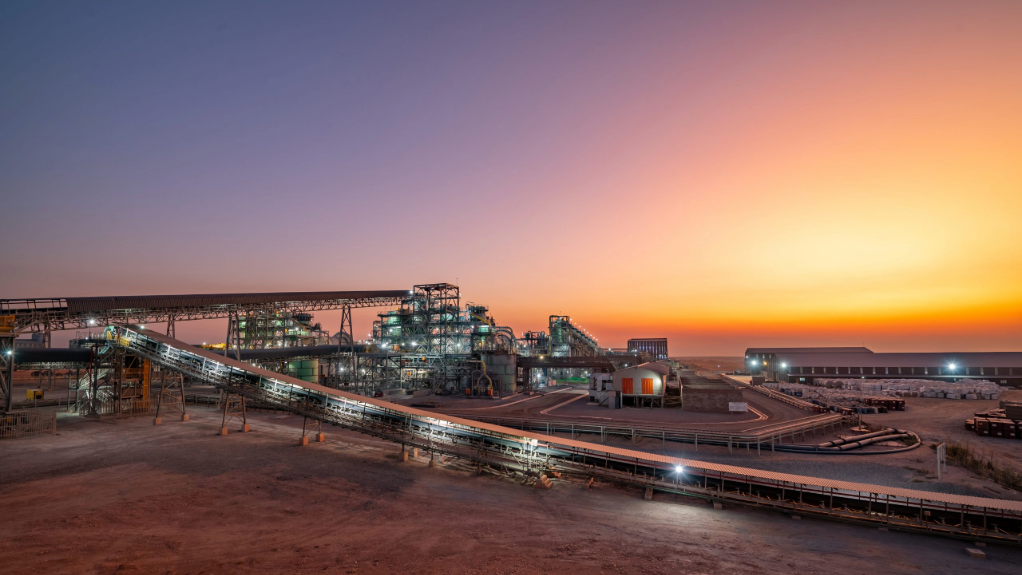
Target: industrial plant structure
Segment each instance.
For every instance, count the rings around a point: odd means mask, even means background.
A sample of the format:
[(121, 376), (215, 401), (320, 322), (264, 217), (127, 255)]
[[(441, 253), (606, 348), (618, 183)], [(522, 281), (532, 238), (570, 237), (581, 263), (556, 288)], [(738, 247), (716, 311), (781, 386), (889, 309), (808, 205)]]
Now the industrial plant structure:
[(657, 359), (668, 359), (668, 351), (667, 338), (634, 338), (627, 341), (627, 348), (630, 353), (639, 353), (648, 354)]
[[(1022, 539), (1022, 506), (1019, 502), (870, 485), (679, 458), (606, 444), (608, 433), (623, 434), (616, 426), (519, 420), (517, 429), (369, 397), (397, 390), (459, 392), (502, 387), (500, 374), (512, 374), (515, 387), (531, 379), (522, 375), (550, 369), (591, 369), (605, 372), (624, 394), (630, 379), (632, 397), (653, 398), (661, 391), (666, 368), (622, 356), (600, 353), (592, 336), (565, 316), (553, 316), (547, 348), (526, 357), (510, 329), (497, 325), (485, 306), (461, 305), (458, 288), (449, 284), (429, 284), (406, 290), (0, 300), (0, 407), (8, 437), (56, 431), (56, 414), (11, 410), (11, 388), (14, 366), (75, 370), (74, 384), (85, 399), (75, 405), (84, 416), (150, 414), (155, 424), (179, 407), (180, 421), (188, 421), (182, 382), (195, 381), (220, 390), (221, 435), (226, 435), (231, 418), (240, 416), (240, 431), (250, 431), (245, 414), (245, 401), (299, 415), (317, 427), (331, 423), (409, 448), (428, 452), (431, 460), (448, 456), (541, 480), (552, 470), (639, 486), (650, 499), (654, 490), (703, 497), (720, 504), (761, 505), (805, 515), (978, 540), (1018, 544)], [(347, 336), (325, 345), (284, 346), (272, 332), (273, 344), (255, 348), (243, 318), (301, 314), (328, 309), (343, 309), (341, 333), (349, 334), (352, 308), (397, 306), (396, 311), (382, 313), (370, 339), (359, 344)], [(827, 447), (782, 445), (781, 432), (730, 434), (630, 427), (630, 438), (681, 441), (754, 451)], [(175, 339), (174, 321), (226, 318), (229, 325), (224, 349), (218, 352)], [(261, 366), (314, 358), (337, 367), (334, 381), (312, 383)], [(14, 340), (22, 333), (43, 333), (60, 329), (83, 329), (69, 349), (14, 349)], [(853, 417), (827, 413), (809, 423), (800, 420), (790, 434), (849, 426)], [(1021, 354), (955, 354), (967, 369), (1003, 369), (989, 357)], [(600, 434), (600, 443), (579, 440), (578, 433)], [(151, 324), (166, 324), (168, 334), (157, 333)], [(774, 353), (777, 362), (799, 357)], [(826, 354), (801, 354), (823, 360)]]
[(984, 353), (962, 352), (922, 353), (875, 353), (864, 347), (843, 348), (748, 348), (745, 355), (746, 368), (749, 373), (791, 383), (811, 383), (817, 378), (908, 379), (928, 379), (953, 382), (968, 378), (988, 380), (1001, 385), (1022, 386), (1022, 352), (996, 352)]
[[(505, 395), (555, 379), (586, 377), (593, 371), (611, 372), (622, 365), (639, 363), (640, 356), (609, 354), (598, 346), (596, 337), (564, 315), (549, 316), (549, 332), (527, 332), (520, 341), (510, 327), (499, 325), (486, 305), (462, 304), (459, 286), (443, 283), (416, 285), (413, 289), (360, 292), (309, 292), (254, 294), (223, 294), (0, 300), (0, 316), (4, 321), (0, 335), (0, 408), (9, 409), (11, 377), (19, 356), (13, 354), (14, 339), (23, 332), (42, 334), (48, 341), (51, 330), (90, 329), (110, 325), (166, 324), (167, 336), (175, 337), (175, 321), (228, 318), (226, 343), (204, 346), (210, 351), (312, 383), (317, 383), (363, 395), (427, 393), (465, 393), (481, 395)], [(109, 408), (102, 406), (135, 396), (143, 384), (142, 377), (125, 379), (124, 360), (106, 341), (85, 331), (71, 341), (73, 346), (90, 352), (74, 367), (80, 372), (68, 386), (74, 390), (75, 404), (97, 412)], [(355, 341), (351, 324), (351, 309), (376, 306), (394, 308), (380, 313), (367, 340)], [(341, 325), (335, 337), (312, 319), (314, 311), (342, 309)]]

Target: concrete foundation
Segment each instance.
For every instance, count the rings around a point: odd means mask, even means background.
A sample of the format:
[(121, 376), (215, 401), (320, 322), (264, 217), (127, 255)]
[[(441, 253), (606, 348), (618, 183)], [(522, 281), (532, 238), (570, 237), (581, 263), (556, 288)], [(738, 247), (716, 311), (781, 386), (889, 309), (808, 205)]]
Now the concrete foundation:
[(229, 435), (228, 434), (228, 428), (226, 427), (222, 427), (220, 431), (220, 435), (223, 436)]
[(243, 425), (242, 432), (248, 432), (251, 430), (250, 425), (246, 423), (246, 424)]
[(325, 434), (323, 433), (318, 433), (316, 436), (316, 441), (319, 442), (325, 442)]
[(189, 421), (189, 415), (187, 414), (183, 414), (181, 420), (182, 422), (186, 422)]
[(302, 446), (307, 446), (309, 442), (309, 440), (307, 436), (303, 436), (300, 438), (299, 445)]
[(158, 426), (162, 424), (162, 418), (157, 417), (157, 418), (154, 419), (154, 423), (153, 424)]

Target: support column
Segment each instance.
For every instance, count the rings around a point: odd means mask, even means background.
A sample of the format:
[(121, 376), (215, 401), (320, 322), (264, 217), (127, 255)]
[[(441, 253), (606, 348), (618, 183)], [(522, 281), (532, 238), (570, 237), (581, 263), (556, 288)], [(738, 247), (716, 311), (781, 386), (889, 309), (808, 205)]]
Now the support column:
[[(302, 435), (299, 441), (299, 446), (308, 446), (309, 440), (307, 433), (308, 431), (308, 416), (303, 416), (303, 424)], [(314, 419), (313, 421), (316, 425), (316, 432), (315, 437), (317, 442), (325, 442), (325, 435), (321, 429), (321, 420)]]
[(121, 411), (121, 403), (123, 392), (124, 364), (126, 360), (126, 355), (122, 350), (118, 349), (114, 354), (113, 358), (115, 362), (115, 379), (113, 399), (113, 412), (118, 415)]
[(240, 331), (240, 317), (237, 311), (228, 315), (228, 321), (227, 334), (225, 340), (225, 344), (224, 357), (230, 357), (230, 353), (232, 346), (232, 334), (234, 337), (234, 345), (235, 359), (241, 362), (240, 353), (241, 342)]
[[(5, 413), (11, 412), (12, 403), (14, 357), (13, 359), (14, 342), (16, 335), (13, 331), (5, 333), (0, 333), (0, 409)], [(13, 316), (11, 320), (13, 323)]]
[(351, 312), (351, 306), (344, 306), (342, 309), (342, 315), (338, 335), (338, 381), (347, 384), (357, 380), (357, 363), (354, 350), (354, 341)]
[(222, 389), (221, 394), (221, 402), (223, 410), (222, 425), (220, 435), (228, 435), (228, 424), (236, 419), (240, 419), (242, 425), (241, 432), (250, 432), (250, 426), (247, 422), (247, 417), (245, 400), (244, 396), (230, 393)]
[[(65, 411), (68, 412), (70, 411), (71, 399), (72, 372), (68, 367), (67, 376), (67, 388), (66, 407)], [(77, 368), (76, 371), (77, 374)]]
[[(186, 411), (186, 405), (183, 386), (183, 375), (175, 373), (170, 373), (164, 368), (160, 368), (160, 392), (157, 401), (156, 411), (154, 417), (154, 425), (161, 425), (163, 414), (168, 411), (179, 411), (181, 416), (181, 421), (185, 422), (189, 421), (189, 416)], [(167, 380), (172, 379), (168, 386)]]

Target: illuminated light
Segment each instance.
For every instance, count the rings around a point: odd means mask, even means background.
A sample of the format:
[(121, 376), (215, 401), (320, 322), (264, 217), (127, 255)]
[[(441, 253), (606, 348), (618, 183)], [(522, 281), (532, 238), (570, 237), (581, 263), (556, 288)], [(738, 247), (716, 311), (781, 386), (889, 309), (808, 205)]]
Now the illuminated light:
[(675, 467), (675, 472), (679, 474), (680, 474), (683, 472), (684, 468), (683, 466), (679, 465)]
[(7, 350), (6, 353), (8, 356), (12, 355), (13, 351), (11, 350)]
[(782, 363), (781, 366), (782, 370), (784, 368), (787, 368), (787, 364), (786, 363)]
[(96, 322), (94, 319), (89, 319), (88, 321), (88, 325), (93, 326), (97, 323)]
[(751, 360), (750, 365), (757, 365), (757, 360)]
[(145, 326), (140, 324), (138, 327), (141, 329), (145, 329)]
[(956, 364), (952, 363), (948, 365), (948, 368), (953, 371), (954, 370), (956, 369)]

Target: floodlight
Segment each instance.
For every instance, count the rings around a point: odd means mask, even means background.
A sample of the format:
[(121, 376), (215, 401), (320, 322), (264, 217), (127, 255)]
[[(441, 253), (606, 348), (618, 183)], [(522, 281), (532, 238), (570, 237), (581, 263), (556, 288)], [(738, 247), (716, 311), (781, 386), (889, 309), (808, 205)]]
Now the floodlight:
[(675, 472), (679, 474), (683, 472), (684, 468), (683, 466), (679, 465), (675, 467)]
[(949, 367), (950, 370), (954, 371), (956, 368), (956, 364), (952, 363), (950, 363), (948, 367)]

